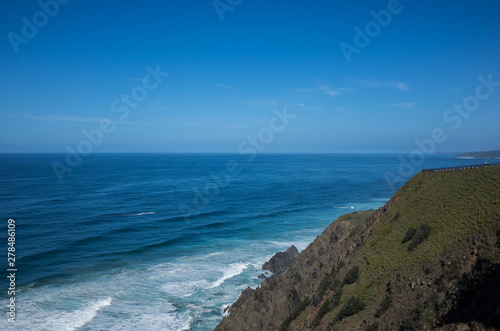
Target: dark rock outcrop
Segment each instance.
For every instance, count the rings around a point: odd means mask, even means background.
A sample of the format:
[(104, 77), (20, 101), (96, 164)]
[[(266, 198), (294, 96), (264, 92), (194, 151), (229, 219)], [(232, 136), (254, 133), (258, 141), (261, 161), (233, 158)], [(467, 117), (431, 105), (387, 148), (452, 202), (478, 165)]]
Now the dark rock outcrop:
[(249, 299), (254, 297), (256, 291), (249, 287), (244, 290), (241, 293), (238, 299), (233, 304), (229, 306), (224, 309), (224, 313), (228, 312), (230, 313), (236, 311), (238, 311), (245, 302)]
[[(351, 250), (358, 245), (344, 239), (352, 232), (354, 227), (351, 223), (338, 220), (330, 225), (321, 235), (302, 252), (298, 256), (290, 267), (281, 274), (266, 279), (250, 298), (242, 293), (230, 310), (230, 315), (224, 318), (214, 331), (252, 331), (257, 330), (274, 331), (278, 330), (281, 323), (287, 316), (301, 301), (305, 297), (315, 290), (330, 268), (325, 265), (337, 264), (344, 256), (351, 254)], [(340, 245), (335, 250), (337, 256), (333, 258), (327, 253), (333, 245)], [(297, 284), (295, 274), (302, 274), (304, 278)], [(364, 231), (368, 230), (363, 226)]]
[(271, 259), (262, 266), (262, 269), (271, 271), (275, 275), (280, 275), (284, 273), (295, 261), (299, 255), (299, 253), (296, 247), (293, 245), (284, 252), (279, 252), (274, 255)]

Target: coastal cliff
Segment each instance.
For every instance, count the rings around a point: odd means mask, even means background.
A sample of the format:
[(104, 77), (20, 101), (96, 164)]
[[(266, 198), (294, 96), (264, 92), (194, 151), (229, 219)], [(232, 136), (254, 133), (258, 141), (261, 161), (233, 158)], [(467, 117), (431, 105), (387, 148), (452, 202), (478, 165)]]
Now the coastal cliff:
[[(431, 329), (452, 330), (488, 330), (500, 328), (500, 226), (500, 165), (454, 172), (429, 172), (417, 174), (409, 181), (381, 208), (374, 211), (358, 212), (345, 215), (335, 221), (303, 251), (295, 258), (292, 264), (266, 280), (256, 290), (247, 289), (231, 307), (229, 316), (225, 317), (214, 330), (219, 331), (260, 330), (415, 330)], [(280, 265), (271, 261), (268, 265)]]

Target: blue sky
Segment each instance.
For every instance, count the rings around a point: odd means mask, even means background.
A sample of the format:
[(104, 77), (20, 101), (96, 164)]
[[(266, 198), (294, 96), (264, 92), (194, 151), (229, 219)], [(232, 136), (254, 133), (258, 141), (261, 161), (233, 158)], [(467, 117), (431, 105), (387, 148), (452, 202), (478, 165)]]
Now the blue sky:
[[(500, 83), (500, 1), (448, 1), (402, 0), (397, 7), (395, 1), (298, 1), (222, 0), (218, 1), (219, 15), (212, 0), (124, 1), (61, 1), (57, 13), (43, 14), (41, 5), (35, 1), (3, 1), (0, 5), (0, 75), (0, 152), (65, 152), (87, 138), (82, 131), (99, 130), (102, 119), (113, 121), (113, 132), (103, 132), (93, 147), (93, 152), (236, 152), (241, 143), (267, 129), (276, 109), (296, 115), (284, 128), (266, 140), (264, 152), (410, 152), (416, 148), (415, 140), (431, 139), (433, 129), (442, 128), (447, 137), (446, 142), (436, 143), (436, 152), (500, 149), (500, 87), (496, 87), (464, 116), (448, 112), (448, 122), (443, 118), (447, 110), (473, 96), (480, 82), (478, 76)], [(136, 93), (145, 82), (154, 87), (123, 119), (111, 109), (113, 102), (136, 88)], [(339, 44), (344, 43), (355, 47), (356, 26), (365, 34), (367, 23), (372, 29), (369, 44), (352, 54), (348, 63)], [(169, 73), (158, 84), (148, 74), (148, 67)], [(390, 22), (381, 26), (371, 13), (383, 11), (390, 13)], [(23, 25), (38, 22), (38, 32), (32, 37)], [(463, 116), (459, 123), (451, 120), (452, 116)], [(489, 91), (483, 86), (480, 91), (483, 96)], [(56, 0), (41, 0), (50, 4)]]

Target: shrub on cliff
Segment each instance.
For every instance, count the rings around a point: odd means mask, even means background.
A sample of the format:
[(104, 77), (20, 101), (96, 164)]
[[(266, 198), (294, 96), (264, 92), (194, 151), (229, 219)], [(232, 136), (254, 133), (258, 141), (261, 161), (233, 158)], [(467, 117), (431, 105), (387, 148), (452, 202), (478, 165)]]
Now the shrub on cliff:
[(414, 236), (408, 248), (408, 251), (412, 251), (421, 243), (430, 236), (431, 231), (431, 227), (427, 225), (424, 224), (419, 226), (419, 227), (416, 231)]
[(389, 295), (385, 296), (376, 312), (374, 316), (377, 317), (379, 317), (383, 315), (390, 307), (392, 303), (393, 299), (393, 297)]
[(290, 324), (306, 309), (310, 302), (310, 301), (309, 297), (306, 297), (301, 303), (294, 308), (294, 309), (287, 317), (282, 323), (279, 329), (279, 331), (287, 331)]
[(344, 279), (344, 284), (352, 284), (356, 282), (358, 280), (359, 276), (359, 266), (354, 266), (353, 268), (348, 271)]
[(351, 316), (365, 309), (366, 305), (366, 303), (358, 296), (351, 296), (347, 301), (342, 308), (341, 308), (336, 317), (336, 320), (340, 321), (347, 317)]
[(310, 326), (310, 328), (313, 328), (319, 325), (324, 315), (329, 312), (330, 308), (330, 299), (326, 299), (312, 322)]
[(412, 228), (414, 227), (409, 228), (404, 237), (401, 243), (401, 244), (405, 244), (406, 242), (411, 241), (409, 246), (407, 250), (411, 252), (414, 251), (416, 247), (430, 236), (431, 231), (431, 227), (428, 225), (423, 224), (416, 228)]
[(334, 286), (335, 282), (336, 273), (335, 266), (333, 266), (330, 273), (326, 275), (324, 279), (321, 282), (318, 287), (318, 290), (313, 299), (313, 303), (316, 305), (321, 301), (325, 292), (329, 289), (334, 289), (335, 285)]
[(343, 290), (341, 286), (336, 290), (336, 291), (332, 298), (330, 306), (331, 306), (331, 309), (334, 309), (339, 305)]
[(405, 235), (405, 236), (402, 241), (401, 244), (403, 244), (413, 239), (417, 230), (417, 229), (412, 227), (410, 228), (409, 228)]

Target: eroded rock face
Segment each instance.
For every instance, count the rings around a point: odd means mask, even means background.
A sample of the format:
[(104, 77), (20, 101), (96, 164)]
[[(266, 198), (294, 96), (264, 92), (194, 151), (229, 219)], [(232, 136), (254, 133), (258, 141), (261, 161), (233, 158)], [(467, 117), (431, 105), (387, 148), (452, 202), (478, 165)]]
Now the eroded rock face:
[(227, 307), (224, 311), (225, 314), (227, 311), (231, 312), (236, 311), (249, 299), (255, 296), (255, 290), (249, 287), (247, 288), (241, 292), (240, 297), (232, 305)]
[[(300, 254), (294, 246), (290, 247), (287, 251), (278, 253), (264, 265), (267, 270), (273, 271), (275, 275), (265, 280), (251, 297), (236, 301), (230, 309), (230, 315), (225, 317), (214, 330), (219, 331), (252, 331), (256, 330), (271, 331), (277, 331), (281, 323), (296, 305), (317, 286), (326, 273), (331, 268), (330, 264), (336, 263), (350, 252), (351, 241), (343, 241), (355, 228), (350, 223), (341, 221), (332, 223), (323, 233)], [(333, 260), (331, 254), (324, 254), (331, 251), (332, 245), (340, 245), (343, 249), (338, 248), (338, 254)], [(303, 279), (300, 283), (296, 282), (295, 274), (302, 274)], [(241, 294), (240, 298), (249, 296)], [(311, 276), (314, 272), (316, 277)]]
[(279, 252), (274, 255), (271, 259), (262, 266), (262, 269), (271, 271), (275, 275), (280, 275), (284, 273), (295, 261), (299, 255), (299, 253), (296, 247), (293, 245), (284, 252)]

